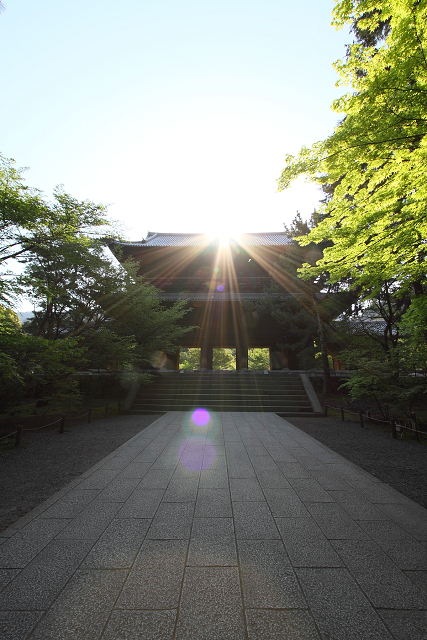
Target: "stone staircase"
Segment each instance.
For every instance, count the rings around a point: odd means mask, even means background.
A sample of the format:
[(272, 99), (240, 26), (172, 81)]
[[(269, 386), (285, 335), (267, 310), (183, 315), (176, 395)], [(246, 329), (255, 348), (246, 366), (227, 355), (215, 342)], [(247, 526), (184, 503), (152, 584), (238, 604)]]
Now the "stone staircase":
[(313, 415), (320, 413), (321, 409), (308, 377), (295, 372), (270, 371), (266, 372), (216, 371), (203, 372), (193, 371), (156, 373), (156, 381), (141, 388), (136, 395), (132, 405), (129, 410), (131, 414), (154, 413), (169, 411), (190, 411), (200, 407), (213, 411), (237, 411), (274, 412), (290, 416)]

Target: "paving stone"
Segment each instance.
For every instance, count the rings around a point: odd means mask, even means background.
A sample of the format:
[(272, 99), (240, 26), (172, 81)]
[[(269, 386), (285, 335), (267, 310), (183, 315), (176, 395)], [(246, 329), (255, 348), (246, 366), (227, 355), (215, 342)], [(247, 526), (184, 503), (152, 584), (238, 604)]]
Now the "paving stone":
[(257, 479), (263, 489), (270, 488), (292, 488), (289, 482), (280, 470), (262, 471), (256, 470)]
[(150, 469), (145, 475), (140, 482), (137, 489), (166, 489), (168, 485), (173, 474), (173, 469)]
[(290, 464), (296, 462), (296, 458), (284, 447), (278, 446), (276, 442), (274, 448), (270, 452), (270, 453), (274, 460), (278, 463), (283, 463)]
[(125, 502), (136, 488), (140, 482), (140, 479), (124, 479), (116, 478), (103, 490), (97, 495), (97, 500), (111, 502)]
[(356, 523), (338, 504), (332, 503), (319, 503), (313, 504), (306, 502), (306, 506), (308, 510), (322, 530), (327, 539), (347, 539), (362, 540), (368, 537), (366, 533)]
[(174, 631), (176, 616), (176, 610), (169, 610), (165, 611), (114, 611), (103, 635), (101, 640), (171, 640)]
[(411, 581), (374, 542), (369, 541), (334, 541), (332, 544), (357, 582), (376, 608), (421, 609), (427, 608), (427, 601), (425, 595), (421, 594)]
[(138, 463), (145, 462), (155, 463), (157, 459), (161, 453), (164, 447), (157, 447), (150, 444), (140, 453), (132, 461)]
[(249, 503), (237, 502), (233, 504), (233, 509), (235, 524), (236, 535), (238, 539), (276, 539), (280, 538), (277, 528), (266, 502), (253, 502)]
[(393, 522), (387, 521), (380, 521), (376, 522), (360, 522), (360, 525), (368, 534), (391, 558), (396, 563), (399, 568), (406, 570), (427, 570), (427, 547), (416, 540), (400, 526)]
[(131, 566), (142, 544), (151, 521), (147, 519), (143, 520), (129, 519), (118, 519), (112, 521), (92, 549), (86, 558), (82, 566), (86, 568), (105, 569), (114, 569), (127, 568)]
[(114, 517), (121, 507), (121, 503), (115, 502), (110, 503), (108, 502), (94, 500), (72, 520), (67, 521), (68, 523), (57, 536), (57, 538), (66, 539), (77, 539), (82, 540), (86, 539), (95, 540), (100, 536)]
[(195, 517), (232, 517), (231, 499), (229, 489), (211, 489), (199, 488), (196, 505), (195, 513)]
[(336, 638), (350, 640), (393, 640), (391, 635), (357, 584), (348, 573), (346, 569), (312, 568), (297, 569), (297, 574), (314, 618), (322, 634), (327, 638)]
[(61, 593), (47, 614), (37, 626), (31, 636), (31, 640), (84, 640), (97, 640), (100, 636), (122, 587), (127, 575), (127, 571), (106, 571), (93, 570), (89, 571), (77, 571)]
[(98, 490), (88, 490), (84, 491), (79, 489), (75, 489), (68, 493), (61, 499), (40, 514), (40, 518), (73, 518), (94, 499), (99, 495), (100, 491)]
[(102, 469), (98, 469), (92, 473), (82, 482), (78, 484), (79, 490), (102, 490), (120, 473), (120, 469), (106, 470)]
[(131, 462), (125, 466), (117, 477), (119, 479), (129, 479), (133, 478), (142, 479), (146, 474), (151, 467), (151, 463), (141, 463)]
[(296, 567), (342, 567), (343, 563), (315, 521), (311, 518), (276, 518), (276, 523), (288, 554), (291, 560), (292, 565)]
[(312, 477), (314, 471), (318, 471), (322, 472), (326, 470), (324, 462), (329, 461), (330, 457), (329, 453), (319, 448), (316, 452), (317, 455), (312, 455), (308, 454), (303, 450), (293, 454), (298, 461), (310, 474)]
[(171, 480), (163, 497), (163, 502), (195, 502), (199, 483), (197, 478), (193, 479), (183, 479)]
[(13, 579), (19, 573), (19, 569), (3, 568), (1, 569), (0, 570), (0, 591), (10, 583)]
[(239, 561), (243, 590), (245, 608), (257, 608), (261, 609), (274, 608), (280, 608), (293, 609), (298, 608), (307, 609), (307, 604), (298, 583), (282, 541), (278, 540), (246, 541), (238, 540), (238, 547)]
[(287, 479), (294, 478), (310, 479), (311, 477), (309, 473), (300, 463), (294, 462), (278, 462), (278, 466), (283, 474)]
[(237, 565), (237, 555), (233, 522), (232, 518), (210, 518), (195, 518), (193, 522), (187, 565), (200, 566), (226, 566)]
[(379, 614), (392, 633), (395, 640), (425, 640), (427, 627), (427, 611), (402, 611), (396, 610), (394, 611), (379, 611)]
[(178, 606), (187, 549), (187, 542), (182, 540), (146, 540), (142, 546), (117, 603), (117, 609), (166, 609), (173, 608)]
[(256, 478), (256, 474), (251, 464), (246, 464), (248, 465), (228, 463), (228, 473), (230, 478)]
[(152, 469), (164, 469), (175, 470), (178, 464), (179, 460), (176, 451), (175, 451), (173, 455), (166, 455), (161, 454), (151, 466)]
[[(341, 507), (346, 511), (353, 520), (358, 521), (370, 521), (387, 520), (387, 516), (376, 506), (371, 504), (363, 504), (340, 502)], [(333, 492), (330, 492), (333, 498), (334, 497)]]
[(139, 519), (144, 518), (153, 518), (165, 492), (163, 489), (136, 489), (120, 509), (116, 515), (116, 518), (135, 518)]
[(230, 483), (231, 497), (232, 501), (264, 501), (264, 495), (260, 485), (255, 478), (231, 478)]
[(228, 479), (228, 474), (226, 469), (208, 469), (203, 471), (200, 475), (200, 479), (199, 488), (228, 488), (229, 484)]
[(357, 482), (352, 485), (358, 491), (369, 499), (369, 501), (375, 504), (393, 504), (406, 503), (406, 499), (404, 496), (387, 485), (383, 483), (369, 483), (363, 482), (357, 483)]
[(161, 503), (155, 516), (148, 532), (147, 537), (153, 539), (188, 539), (190, 536), (194, 507), (193, 503)]
[(248, 445), (246, 439), (245, 444), (245, 448), (248, 455), (251, 459), (258, 456), (265, 456), (267, 455), (267, 451), (264, 446), (260, 443), (258, 444)]
[(26, 566), (70, 521), (66, 519), (37, 519), (32, 521), (23, 528), (18, 531), (14, 536), (6, 540), (0, 547), (0, 567), (7, 568), (22, 568)]
[(420, 541), (427, 542), (427, 513), (426, 509), (413, 502), (409, 504), (379, 504), (378, 506), (379, 510), (392, 520), (398, 524), (415, 538)]
[(29, 634), (43, 614), (38, 611), (0, 611), (0, 637), (4, 640), (26, 640)]
[(297, 518), (302, 517), (309, 517), (309, 513), (304, 504), (293, 489), (286, 489), (264, 488), (264, 494), (274, 517), (293, 517)]
[(311, 614), (305, 611), (291, 610), (280, 610), (246, 609), (246, 615), (249, 640), (322, 640), (317, 630)]
[(0, 594), (0, 609), (6, 609), (28, 611), (44, 610), (49, 607), (87, 554), (92, 545), (87, 541), (52, 540), (47, 546), (36, 558), (22, 570)]
[(341, 478), (327, 469), (323, 469), (319, 470), (315, 469), (310, 469), (310, 474), (325, 490), (329, 492), (334, 491), (351, 491), (351, 487)]
[(176, 640), (243, 640), (246, 636), (238, 571), (237, 567), (188, 567), (185, 573), (184, 583), (177, 624), (176, 635)]
[(203, 474), (207, 470), (211, 470), (218, 469), (227, 470), (227, 460), (225, 455), (216, 455), (213, 461), (210, 455), (209, 458), (207, 453), (208, 449), (207, 447), (205, 450), (205, 456), (203, 460)]
[[(425, 510), (320, 444), (274, 414), (213, 413), (209, 429), (199, 433), (188, 415), (172, 412), (93, 467), (0, 536), (0, 554), (12, 552), (20, 539), (22, 561), (15, 569), (7, 564), (0, 572), (0, 607), (7, 608), (0, 620), (0, 637), (13, 640), (96, 640), (186, 640), (212, 638), (220, 640), (321, 640), (420, 640), (425, 629), (427, 547)], [(182, 443), (187, 442), (188, 463), (200, 458), (197, 470), (186, 468), (177, 455)], [(53, 523), (63, 522), (58, 532)]]
[(300, 498), (304, 502), (334, 502), (334, 501), (330, 494), (324, 490), (318, 482), (312, 478), (307, 479), (301, 478), (289, 478), (289, 482)]
[(276, 472), (280, 471), (279, 467), (274, 460), (269, 454), (265, 456), (258, 456), (253, 459), (251, 463), (256, 472), (261, 471), (269, 471)]
[(425, 592), (425, 596), (427, 599), (427, 571), (419, 571), (414, 570), (410, 571), (404, 571), (405, 575), (412, 581), (421, 592)]

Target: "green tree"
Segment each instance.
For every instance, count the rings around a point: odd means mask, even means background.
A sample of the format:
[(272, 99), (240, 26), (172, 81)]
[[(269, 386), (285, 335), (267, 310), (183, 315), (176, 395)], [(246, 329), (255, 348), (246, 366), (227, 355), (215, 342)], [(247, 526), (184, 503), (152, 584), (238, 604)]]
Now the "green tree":
[(198, 348), (184, 348), (180, 350), (180, 369), (187, 370), (200, 370), (200, 364), (201, 350)]
[(0, 268), (2, 272), (0, 280), (0, 301), (14, 304), (14, 300), (21, 291), (16, 279), (8, 269), (8, 265), (11, 259), (21, 260), (55, 243), (66, 242), (70, 244), (81, 241), (82, 234), (93, 242), (101, 236), (107, 236), (112, 230), (106, 217), (106, 207), (87, 201), (80, 202), (63, 191), (61, 185), (54, 190), (54, 198), (52, 202), (48, 202), (39, 190), (28, 187), (24, 182), (24, 169), (15, 168), (13, 159), (8, 159), (0, 154)]
[(212, 366), (213, 370), (236, 370), (236, 354), (235, 349), (225, 348), (217, 348), (213, 350), (213, 364)]
[(87, 246), (84, 237), (81, 243), (59, 243), (41, 251), (28, 264), (22, 282), (30, 289), (35, 308), (34, 317), (24, 326), (27, 332), (50, 339), (57, 339), (68, 336), (79, 336), (81, 345), (87, 349), (86, 356), (89, 368), (118, 369), (127, 369), (133, 366), (147, 367), (153, 352), (158, 351), (174, 352), (179, 339), (190, 329), (179, 324), (187, 311), (185, 301), (180, 301), (167, 308), (160, 303), (157, 290), (137, 275), (139, 265), (131, 260), (120, 265), (114, 263), (96, 246)]
[(67, 402), (75, 402), (79, 400), (77, 383), (69, 377), (84, 361), (83, 354), (85, 350), (79, 344), (79, 339), (68, 338), (52, 341), (26, 334), (22, 331), (18, 318), (14, 312), (4, 307), (0, 307), (0, 409), (4, 410), (14, 406), (24, 397), (28, 395), (55, 401), (59, 398), (68, 397)]
[(259, 348), (248, 349), (248, 370), (270, 370), (270, 358), (269, 349)]
[(427, 184), (425, 180), (425, 166), (427, 158), (427, 103), (425, 99), (425, 89), (427, 82), (427, 4), (411, 0), (385, 0), (380, 3), (373, 0), (343, 0), (335, 6), (333, 23), (337, 26), (356, 24), (360, 34), (376, 34), (373, 46), (368, 46), (367, 38), (350, 46), (347, 57), (336, 64), (342, 84), (351, 85), (353, 90), (334, 102), (333, 109), (343, 117), (331, 136), (308, 149), (302, 148), (298, 157), (287, 156), (286, 166), (279, 180), (279, 189), (285, 189), (292, 180), (302, 174), (321, 185), (335, 185), (333, 193), (321, 210), (324, 218), (300, 243), (331, 242), (315, 266), (305, 265), (304, 272), (307, 277), (327, 272), (331, 282), (338, 282), (351, 277), (352, 286), (367, 285), (397, 278), (401, 287), (412, 288), (415, 295), (423, 295), (427, 268), (425, 241), (427, 234)]

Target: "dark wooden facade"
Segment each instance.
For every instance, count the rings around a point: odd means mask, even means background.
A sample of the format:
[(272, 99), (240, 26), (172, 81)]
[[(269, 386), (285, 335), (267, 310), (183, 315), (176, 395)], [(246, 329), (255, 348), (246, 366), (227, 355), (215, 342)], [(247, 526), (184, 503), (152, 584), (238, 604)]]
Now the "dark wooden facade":
[[(150, 233), (143, 242), (122, 243), (123, 259), (131, 257), (140, 263), (140, 274), (160, 289), (160, 298), (167, 305), (181, 299), (187, 299), (191, 310), (185, 317), (186, 325), (199, 327), (183, 337), (180, 347), (195, 347), (201, 349), (201, 369), (212, 369), (212, 349), (219, 347), (236, 348), (236, 369), (246, 369), (248, 365), (248, 349), (256, 347), (270, 348), (272, 369), (295, 368), (292, 358), (293, 354), (287, 347), (286, 328), (280, 326), (270, 317), (258, 317), (254, 304), (265, 296), (265, 287), (270, 284), (279, 255), (285, 252), (290, 244), (289, 238), (283, 233), (244, 234), (237, 240), (224, 241), (197, 234), (164, 234)], [(179, 368), (179, 352), (167, 355), (172, 367)]]

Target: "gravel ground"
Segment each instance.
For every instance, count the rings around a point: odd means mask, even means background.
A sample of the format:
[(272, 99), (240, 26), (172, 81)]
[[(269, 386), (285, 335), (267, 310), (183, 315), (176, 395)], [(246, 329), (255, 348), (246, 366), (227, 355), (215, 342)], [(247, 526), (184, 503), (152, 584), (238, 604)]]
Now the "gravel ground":
[[(120, 427), (117, 416), (72, 427), (61, 435), (54, 429), (24, 433), (21, 448), (4, 451), (0, 454), (0, 485), (3, 489), (0, 510), (0, 531), (6, 528), (136, 434), (157, 419), (158, 415), (120, 416)], [(391, 436), (368, 428), (362, 430), (357, 423), (343, 422), (332, 418), (305, 418), (290, 418), (289, 422), (423, 506), (427, 508), (427, 446), (411, 441), (392, 440)]]
[(339, 419), (318, 417), (314, 418), (293, 418), (285, 418), (298, 428), (373, 475), (424, 507), (427, 508), (427, 446), (414, 440), (407, 440), (393, 439), (390, 434), (379, 431), (367, 425), (362, 429), (356, 422), (343, 422)]
[(74, 425), (63, 434), (58, 434), (58, 428), (23, 433), (21, 447), (3, 451), (0, 455), (0, 484), (2, 488), (0, 510), (0, 531), (5, 529), (92, 466), (161, 416), (159, 415), (147, 415), (133, 416), (129, 415), (96, 420), (89, 424)]

